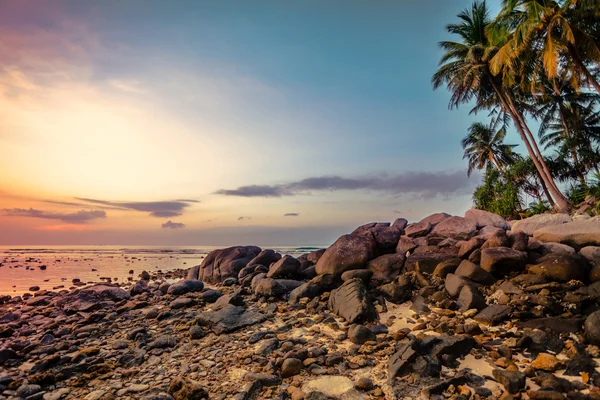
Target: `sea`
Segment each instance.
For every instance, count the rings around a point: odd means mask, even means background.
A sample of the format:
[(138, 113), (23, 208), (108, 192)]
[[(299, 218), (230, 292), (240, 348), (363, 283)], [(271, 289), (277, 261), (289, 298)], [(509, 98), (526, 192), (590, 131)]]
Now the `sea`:
[[(142, 271), (146, 270), (151, 274), (159, 270), (164, 272), (172, 270), (190, 268), (201, 263), (209, 252), (226, 246), (187, 246), (183, 247), (167, 246), (0, 246), (0, 295), (16, 296), (31, 293), (30, 288), (36, 286), (43, 290), (52, 290), (56, 288), (71, 288), (74, 279), (87, 284), (102, 282), (104, 278), (109, 278), (116, 283), (126, 281), (130, 277), (137, 278)], [(270, 248), (284, 255), (299, 256), (327, 246), (260, 246), (264, 249)]]

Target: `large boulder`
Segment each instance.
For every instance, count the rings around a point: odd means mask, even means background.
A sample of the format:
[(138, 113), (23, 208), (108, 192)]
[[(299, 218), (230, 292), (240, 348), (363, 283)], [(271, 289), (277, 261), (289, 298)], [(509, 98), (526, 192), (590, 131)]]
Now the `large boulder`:
[(441, 222), (446, 219), (451, 217), (451, 215), (443, 212), (439, 213), (432, 214), (426, 217), (419, 221), (419, 223), (430, 223), (432, 227), (434, 227)]
[(264, 265), (268, 267), (273, 263), (278, 261), (283, 257), (278, 253), (271, 249), (267, 249), (262, 251), (255, 257), (247, 263), (247, 266), (258, 265)]
[(577, 249), (588, 246), (600, 246), (600, 215), (586, 220), (566, 223), (559, 225), (548, 226), (535, 230), (533, 237), (542, 242), (557, 242), (569, 245)]
[(105, 300), (111, 300), (115, 301), (126, 300), (130, 299), (131, 296), (129, 292), (119, 287), (114, 285), (104, 284), (98, 284), (93, 286), (87, 287), (81, 290), (79, 293), (84, 296), (89, 296), (100, 299)]
[(595, 311), (586, 318), (584, 326), (586, 339), (591, 343), (595, 345), (600, 346), (600, 311)]
[(367, 288), (361, 279), (352, 279), (347, 281), (337, 289), (332, 291), (329, 300), (329, 308), (336, 314), (342, 317), (350, 323), (360, 323), (377, 320), (378, 316), (377, 312), (373, 304), (368, 295)]
[(405, 235), (410, 238), (414, 238), (421, 237), (426, 235), (430, 232), (432, 228), (432, 224), (428, 222), (419, 222), (417, 223), (413, 223), (408, 225), (405, 230)]
[(397, 218), (392, 225), (392, 227), (394, 227), (403, 231), (406, 227), (409, 221), (404, 218)]
[(355, 269), (365, 268), (367, 263), (374, 255), (376, 244), (372, 234), (368, 235), (364, 234), (353, 234), (349, 235), (343, 235), (330, 246), (319, 259), (316, 265), (316, 271), (318, 275), (325, 274), (338, 275), (348, 270)]
[(519, 232), (523, 232), (530, 236), (532, 236), (536, 230), (549, 226), (560, 225), (571, 222), (572, 218), (567, 214), (539, 214), (528, 218), (516, 221), (512, 224), (511, 231), (514, 233)]
[(573, 280), (586, 281), (588, 276), (589, 268), (587, 264), (587, 260), (580, 256), (572, 254), (549, 253), (537, 260), (536, 264), (532, 265), (528, 265), (528, 272), (531, 274), (544, 276), (554, 281), (561, 282), (566, 282)]
[(505, 275), (510, 271), (523, 269), (527, 261), (527, 253), (509, 248), (499, 247), (494, 248), (489, 248), (481, 250), (481, 255), (480, 266), (489, 273), (496, 275)]
[(400, 253), (383, 255), (372, 260), (367, 265), (367, 269), (373, 272), (372, 280), (386, 282), (392, 281), (401, 273), (406, 257)]
[(506, 230), (510, 228), (506, 220), (499, 215), (482, 210), (474, 209), (469, 209), (465, 214), (465, 219), (471, 220), (475, 222), (478, 229), (488, 226), (492, 226)]
[[(188, 279), (198, 279), (208, 283), (219, 283), (228, 278), (237, 278), (239, 272), (243, 268), (251, 261), (261, 253), (261, 248), (254, 246), (235, 246), (227, 248), (215, 250), (210, 252), (203, 261), (199, 268), (190, 270), (188, 274)], [(195, 270), (198, 276), (193, 276)]]
[(363, 225), (355, 229), (351, 234), (354, 235), (372, 235), (375, 241), (377, 250), (379, 254), (382, 254), (394, 252), (400, 238), (400, 236), (404, 231), (396, 227), (391, 227), (389, 223), (372, 223)]
[(198, 292), (203, 290), (204, 286), (203, 282), (198, 280), (182, 280), (169, 286), (167, 293), (174, 295), (180, 295), (192, 292)]
[(278, 279), (283, 278), (295, 277), (299, 270), (301, 265), (299, 261), (292, 256), (286, 255), (278, 261), (271, 266), (267, 275), (268, 278)]
[(460, 217), (450, 217), (443, 220), (435, 226), (431, 233), (432, 236), (445, 237), (450, 237), (459, 240), (466, 240), (473, 236), (473, 235), (477, 229), (477, 227), (474, 221)]

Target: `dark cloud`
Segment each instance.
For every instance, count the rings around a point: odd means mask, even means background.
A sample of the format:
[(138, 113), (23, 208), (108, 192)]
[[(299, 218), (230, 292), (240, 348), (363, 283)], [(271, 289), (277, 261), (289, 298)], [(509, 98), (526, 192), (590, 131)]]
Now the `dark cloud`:
[(201, 201), (200, 200), (188, 199), (177, 199), (174, 201), (189, 203), (201, 203)]
[(285, 187), (281, 185), (270, 186), (268, 185), (253, 185), (249, 186), (243, 186), (233, 190), (221, 189), (214, 193), (227, 196), (248, 197), (275, 197), (290, 196), (295, 194), (289, 190), (285, 190)]
[[(51, 204), (63, 205), (67, 206), (80, 207), (88, 207), (89, 205), (90, 204), (61, 201), (47, 200), (40, 200), (43, 202)], [(126, 210), (126, 208), (119, 207), (103, 206), (104, 205), (95, 204), (94, 206), (101, 209), (116, 210)]]
[(168, 222), (161, 224), (162, 228), (169, 229), (180, 229), (185, 227), (185, 224), (181, 223), (173, 222), (170, 220)]
[(422, 198), (432, 198), (440, 195), (445, 196), (469, 193), (473, 186), (473, 181), (468, 180), (464, 171), (457, 171), (453, 172), (408, 172), (392, 176), (385, 174), (353, 178), (346, 178), (338, 176), (332, 176), (312, 177), (284, 184), (270, 185), (259, 185), (243, 186), (236, 189), (221, 189), (214, 193), (222, 195), (244, 197), (274, 197), (293, 196), (299, 194), (309, 194), (314, 191), (365, 190), (385, 192), (396, 195), (408, 194)]
[(58, 220), (69, 223), (85, 223), (95, 219), (106, 218), (106, 212), (102, 210), (82, 210), (71, 213), (61, 213), (38, 210), (32, 208), (28, 209), (12, 208), (14, 209), (3, 209), (2, 211), (5, 216), (23, 217), (30, 217), (37, 218)]
[(184, 209), (190, 206), (190, 203), (196, 203), (199, 201), (193, 200), (178, 200), (166, 201), (144, 202), (132, 202), (110, 201), (86, 198), (76, 198), (77, 200), (89, 203), (118, 208), (125, 210), (131, 210), (143, 212), (148, 212), (150, 216), (161, 218), (166, 218), (179, 216), (183, 214)]
[(286, 217), (296, 217), (300, 215), (299, 213), (287, 213), (282, 216)]
[(239, 221), (245, 220), (249, 220), (252, 218), (248, 216), (241, 216), (236, 219)]

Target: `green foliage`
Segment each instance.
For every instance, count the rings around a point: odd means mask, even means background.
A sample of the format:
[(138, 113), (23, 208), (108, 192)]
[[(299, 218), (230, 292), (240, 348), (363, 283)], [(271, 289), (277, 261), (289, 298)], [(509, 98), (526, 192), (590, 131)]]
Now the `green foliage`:
[(494, 168), (488, 168), (484, 177), (482, 185), (477, 187), (473, 195), (474, 207), (479, 209), (498, 214), (505, 218), (516, 218), (518, 210), (522, 209), (518, 186), (512, 180), (506, 179)]
[(542, 201), (534, 202), (530, 203), (528, 208), (526, 212), (527, 217), (534, 215), (541, 214), (548, 212), (552, 209), (551, 208), (548, 202), (543, 200)]

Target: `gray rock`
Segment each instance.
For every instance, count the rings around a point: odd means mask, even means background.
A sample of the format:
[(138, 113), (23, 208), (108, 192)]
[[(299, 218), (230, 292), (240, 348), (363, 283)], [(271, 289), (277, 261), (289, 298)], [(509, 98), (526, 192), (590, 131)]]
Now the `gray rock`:
[(168, 335), (162, 335), (149, 344), (148, 348), (150, 349), (159, 348), (159, 349), (170, 348), (177, 346), (177, 340), (174, 336)]
[(477, 229), (476, 224), (471, 220), (460, 217), (450, 217), (443, 220), (435, 226), (431, 233), (432, 236), (447, 237), (451, 237), (458, 240), (467, 240), (472, 237)]
[(506, 230), (510, 228), (510, 227), (504, 218), (496, 214), (492, 213), (483, 210), (473, 209), (469, 209), (465, 214), (465, 218), (469, 219), (474, 221), (478, 229), (488, 226), (492, 226)]
[(369, 341), (376, 341), (376, 335), (369, 329), (361, 325), (356, 324), (350, 327), (348, 331), (348, 339), (352, 342), (359, 345)]
[(376, 309), (368, 296), (367, 289), (362, 280), (358, 279), (354, 279), (345, 282), (341, 287), (331, 292), (329, 300), (329, 307), (333, 312), (342, 317), (351, 323), (358, 323), (376, 320), (378, 317)]
[(267, 297), (278, 297), (289, 293), (303, 284), (301, 281), (290, 280), (284, 279), (276, 279), (266, 278), (259, 281), (254, 289), (254, 293), (257, 295)]
[(476, 321), (487, 325), (494, 325), (500, 322), (508, 317), (512, 311), (512, 307), (504, 305), (494, 304), (485, 308), (477, 314), (474, 318)]
[(492, 285), (495, 281), (494, 277), (488, 272), (482, 268), (471, 262), (467, 260), (463, 260), (454, 273), (454, 274), (471, 280), (485, 285)]
[(369, 283), (373, 275), (373, 271), (365, 269), (359, 269), (355, 270), (351, 270), (344, 272), (341, 276), (342, 281), (348, 281), (348, 280), (357, 278), (362, 280), (367, 284)]
[(588, 276), (589, 268), (585, 259), (577, 255), (571, 254), (550, 253), (537, 260), (536, 264), (528, 265), (528, 273), (536, 275), (540, 275), (555, 281), (562, 282), (566, 282), (573, 280), (586, 281)]
[(405, 254), (415, 249), (417, 246), (412, 239), (406, 236), (402, 236), (399, 241), (396, 248), (396, 252), (398, 253)]
[(236, 246), (227, 248), (211, 251), (206, 257), (198, 269), (198, 277), (188, 276), (188, 278), (197, 279), (210, 283), (218, 283), (228, 278), (237, 278), (239, 272), (243, 268), (251, 261), (261, 253), (261, 248), (254, 246)]
[(366, 265), (373, 256), (376, 248), (376, 242), (372, 236), (364, 235), (343, 235), (330, 246), (319, 259), (316, 265), (316, 271), (318, 275), (326, 274), (335, 275), (339, 275), (348, 270), (365, 268)]
[(408, 221), (404, 218), (397, 218), (392, 225), (392, 227), (394, 227), (400, 230), (404, 230), (406, 227), (408, 223)]
[(596, 345), (600, 345), (600, 311), (595, 311), (586, 318), (584, 326), (586, 339), (592, 344)]
[(525, 388), (526, 378), (525, 373), (518, 371), (505, 370), (499, 369), (493, 369), (493, 375), (498, 383), (502, 384), (509, 393), (513, 394), (517, 394), (521, 390)]
[(42, 389), (40, 385), (34, 384), (27, 384), (20, 386), (17, 390), (17, 396), (22, 398), (26, 398), (42, 391)]
[(523, 232), (530, 236), (532, 236), (536, 230), (549, 226), (560, 225), (571, 222), (572, 218), (567, 214), (539, 214), (528, 218), (516, 221), (512, 224), (511, 231), (514, 233), (519, 232)]
[(262, 250), (259, 254), (247, 263), (247, 266), (260, 265), (269, 266), (273, 263), (277, 262), (283, 257), (278, 253), (270, 249), (265, 249), (267, 250)]
[(283, 378), (287, 378), (299, 374), (302, 369), (303, 365), (302, 361), (296, 358), (286, 358), (283, 362), (281, 369), (281, 374)]
[(600, 266), (600, 246), (587, 246), (582, 248), (579, 252), (579, 254), (589, 261), (588, 262), (594, 266)]
[(267, 278), (279, 279), (284, 278), (292, 278), (296, 276), (301, 266), (300, 262), (293, 257), (286, 255), (278, 261), (271, 266), (267, 274)]
[(463, 277), (453, 274), (447, 274), (445, 281), (445, 288), (448, 293), (452, 298), (458, 296), (464, 286), (469, 284), (470, 282), (469, 280)]
[(522, 270), (526, 264), (527, 258), (527, 253), (507, 248), (499, 247), (495, 248), (488, 248), (481, 251), (480, 267), (490, 273), (496, 275), (504, 275), (513, 270)]
[(465, 285), (461, 290), (457, 301), (459, 305), (459, 310), (462, 312), (472, 309), (482, 310), (487, 306), (485, 298), (477, 289), (470, 285)]
[(210, 327), (213, 332), (217, 334), (228, 333), (244, 327), (256, 324), (266, 320), (266, 316), (261, 313), (247, 310), (242, 307), (230, 305), (224, 305), (226, 306), (214, 311), (204, 312), (198, 315), (197, 322), (201, 325), (205, 325)]
[(410, 238), (414, 238), (421, 237), (426, 235), (430, 232), (432, 228), (432, 224), (428, 222), (419, 222), (417, 223), (413, 223), (408, 225), (405, 230), (405, 235)]
[(367, 265), (367, 269), (372, 272), (372, 280), (383, 282), (389, 282), (393, 280), (401, 273), (406, 257), (400, 253), (393, 254), (389, 254), (383, 255), (372, 260)]
[(182, 295), (188, 293), (195, 292), (199, 292), (203, 290), (204, 286), (203, 282), (199, 280), (189, 280), (185, 279), (187, 280), (182, 280), (170, 285), (167, 291), (168, 294), (175, 295)]

